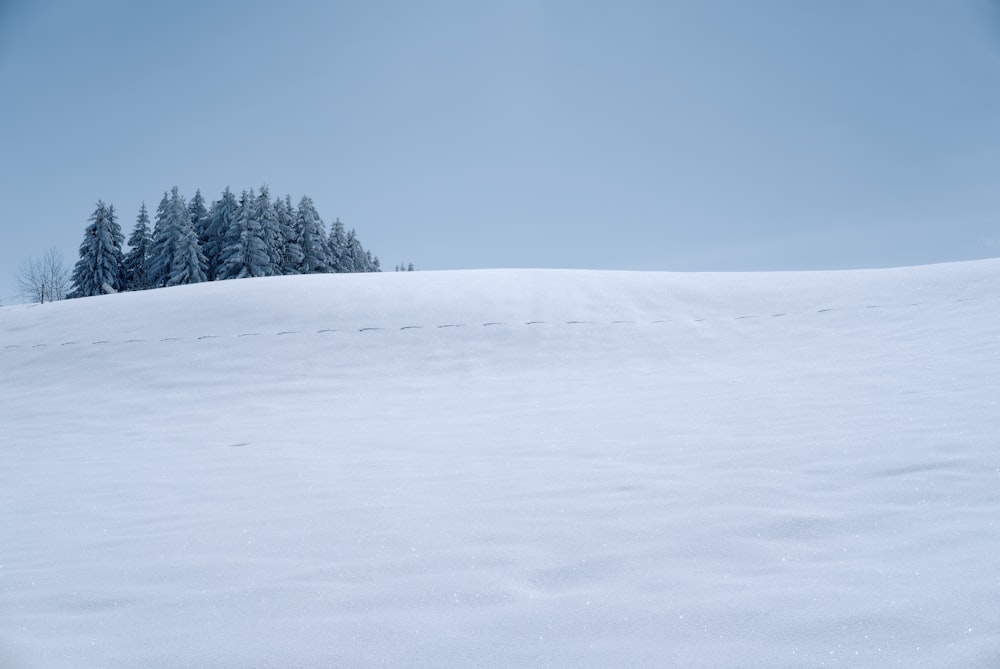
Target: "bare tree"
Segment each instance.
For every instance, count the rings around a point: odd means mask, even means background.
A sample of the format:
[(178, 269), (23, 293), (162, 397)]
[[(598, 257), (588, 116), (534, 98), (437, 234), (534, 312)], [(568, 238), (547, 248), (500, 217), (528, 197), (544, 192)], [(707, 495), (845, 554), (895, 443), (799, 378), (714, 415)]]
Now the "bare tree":
[(16, 277), (20, 295), (25, 301), (43, 303), (47, 301), (64, 300), (70, 288), (70, 274), (68, 269), (64, 266), (62, 257), (55, 247), (51, 247), (38, 259), (30, 257), (20, 268)]

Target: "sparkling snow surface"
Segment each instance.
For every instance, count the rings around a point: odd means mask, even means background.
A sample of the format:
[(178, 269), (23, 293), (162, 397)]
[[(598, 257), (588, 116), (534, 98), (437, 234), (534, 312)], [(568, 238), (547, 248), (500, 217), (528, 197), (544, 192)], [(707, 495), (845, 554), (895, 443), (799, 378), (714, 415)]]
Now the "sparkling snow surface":
[(801, 273), (703, 274), (515, 270), (331, 275), (241, 280), (0, 310), (0, 666), (34, 669), (429, 667), (1000, 667), (1000, 260), (894, 270)]

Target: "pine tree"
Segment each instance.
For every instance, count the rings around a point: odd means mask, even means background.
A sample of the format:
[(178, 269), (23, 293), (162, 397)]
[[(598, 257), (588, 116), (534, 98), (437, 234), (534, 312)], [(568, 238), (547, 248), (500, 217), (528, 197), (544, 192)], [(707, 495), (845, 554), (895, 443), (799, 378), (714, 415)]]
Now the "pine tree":
[(329, 271), (339, 273), (352, 272), (353, 263), (349, 262), (348, 253), (348, 240), (343, 223), (337, 218), (331, 227), (328, 242)]
[(201, 250), (198, 237), (192, 224), (189, 219), (180, 234), (171, 266), (170, 276), (167, 282), (168, 286), (196, 283), (207, 281), (207, 262)]
[(264, 276), (280, 275), (282, 271), (284, 248), (284, 241), (280, 226), (274, 206), (270, 200), (268, 189), (266, 185), (261, 187), (260, 193), (255, 202), (255, 218), (259, 222), (268, 258), (267, 272)]
[(347, 234), (347, 238), (346, 249), (344, 257), (344, 266), (348, 268), (347, 272), (361, 273), (370, 271), (368, 258), (365, 250), (358, 239), (355, 230), (351, 229)]
[(226, 236), (226, 245), (220, 257), (220, 267), (216, 278), (221, 280), (254, 277), (267, 276), (270, 270), (270, 261), (260, 224), (256, 219), (256, 198), (252, 189), (249, 193), (243, 192), (235, 219)]
[(124, 237), (116, 219), (113, 206), (98, 201), (96, 209), (90, 218), (91, 224), (85, 229), (84, 238), (79, 250), (80, 257), (74, 269), (72, 280), (74, 285), (73, 296), (78, 297), (117, 292), (126, 288), (122, 249)]
[(169, 268), (169, 257), (167, 253), (168, 241), (170, 236), (167, 229), (168, 211), (170, 204), (170, 196), (166, 190), (157, 208), (151, 238), (152, 242), (147, 264), (147, 287), (154, 288), (164, 285)]
[(152, 245), (152, 237), (147, 209), (145, 203), (143, 202), (134, 228), (129, 238), (128, 243), (130, 249), (124, 260), (126, 290), (143, 290), (149, 288), (148, 263)]
[(153, 287), (170, 286), (207, 280), (207, 261), (201, 249), (196, 227), (205, 227), (208, 216), (199, 190), (189, 207), (175, 185), (169, 196), (165, 193), (157, 211), (156, 222), (152, 236), (152, 245), (149, 263), (149, 285)]
[(199, 234), (199, 238), (207, 263), (207, 275), (210, 280), (215, 280), (221, 264), (220, 259), (223, 250), (227, 243), (226, 237), (230, 230), (234, 226), (239, 206), (235, 197), (227, 185), (220, 199), (214, 202), (206, 218), (206, 222)]
[(282, 258), (281, 275), (297, 274), (304, 258), (303, 252), (298, 240), (299, 235), (296, 224), (297, 213), (291, 203), (290, 196), (286, 195), (285, 199), (276, 199), (275, 208), (283, 240), (284, 253)]
[(324, 226), (309, 196), (303, 196), (298, 206), (296, 221), (298, 240), (304, 256), (299, 268), (301, 274), (329, 272), (328, 250)]
[(155, 287), (167, 286), (172, 277), (172, 271), (181, 240), (186, 231), (191, 225), (188, 209), (183, 197), (179, 194), (179, 188), (174, 186), (169, 196), (165, 193), (158, 208), (152, 239), (153, 243), (149, 265), (150, 273), (150, 286)]
[(204, 199), (199, 189), (197, 189), (195, 194), (188, 205), (188, 215), (194, 229), (200, 238), (202, 230), (206, 227), (208, 219), (208, 212), (206, 208)]

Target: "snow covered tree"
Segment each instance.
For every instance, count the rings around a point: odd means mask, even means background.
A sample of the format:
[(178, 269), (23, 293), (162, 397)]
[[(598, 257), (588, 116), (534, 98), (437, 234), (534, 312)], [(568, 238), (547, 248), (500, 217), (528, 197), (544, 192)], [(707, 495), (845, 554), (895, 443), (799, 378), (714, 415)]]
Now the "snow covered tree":
[(153, 223), (153, 230), (150, 236), (149, 255), (146, 260), (146, 285), (150, 288), (158, 288), (166, 282), (167, 269), (170, 265), (170, 258), (166, 256), (166, 249), (168, 245), (167, 218), (167, 211), (170, 207), (170, 195), (167, 191), (163, 191), (163, 196), (156, 208), (156, 216)]
[(332, 224), (328, 240), (328, 245), (329, 271), (340, 273), (352, 272), (353, 264), (349, 260), (347, 253), (348, 249), (348, 238), (343, 224), (338, 217)]
[(226, 236), (226, 245), (220, 257), (220, 265), (216, 279), (221, 280), (254, 277), (268, 276), (270, 272), (270, 262), (260, 223), (256, 219), (256, 198), (252, 189), (249, 193), (243, 191), (236, 217)]
[(286, 195), (285, 199), (277, 199), (275, 203), (275, 209), (283, 239), (283, 252), (281, 267), (281, 275), (297, 274), (304, 258), (303, 252), (299, 242), (296, 221), (297, 214), (291, 203), (290, 196)]
[(152, 237), (147, 209), (145, 203), (143, 202), (134, 228), (128, 240), (129, 250), (124, 259), (126, 290), (143, 290), (149, 288), (148, 261), (152, 246)]
[(166, 192), (158, 208), (152, 238), (152, 245), (149, 262), (150, 287), (159, 287), (166, 286), (170, 280), (175, 257), (182, 237), (190, 222), (188, 209), (183, 197), (179, 194), (179, 190), (175, 185), (168, 196)]
[(345, 252), (343, 258), (343, 267), (349, 268), (344, 271), (358, 273), (372, 271), (369, 258), (365, 250), (358, 239), (355, 229), (351, 229), (347, 234), (347, 239)]
[(152, 245), (149, 263), (149, 277), (151, 287), (170, 286), (203, 281), (207, 280), (207, 261), (200, 247), (200, 243), (193, 220), (195, 214), (199, 216), (199, 221), (208, 216), (200, 213), (204, 211), (204, 203), (199, 196), (194, 208), (189, 207), (175, 185), (169, 196), (165, 193), (157, 212), (157, 218), (152, 237)]
[[(150, 232), (149, 216), (144, 204), (136, 227), (129, 239), (130, 248), (125, 264), (127, 289), (134, 290), (198, 281), (235, 278), (239, 276), (268, 276), (300, 273), (381, 271), (379, 259), (361, 245), (354, 230), (348, 234), (338, 218), (328, 231), (310, 198), (304, 195), (299, 207), (294, 207), (289, 196), (272, 201), (266, 184), (257, 193), (252, 189), (237, 200), (229, 187), (208, 209), (199, 188), (189, 203), (181, 196), (177, 187), (163, 194)], [(198, 243), (195, 249), (188, 235), (189, 229), (194, 231)]]
[(327, 245), (330, 258), (330, 271), (342, 273), (372, 272), (381, 271), (379, 260), (363, 247), (354, 228), (345, 234), (343, 225), (338, 218), (332, 225)]
[(303, 196), (298, 206), (296, 221), (298, 240), (304, 256), (299, 268), (301, 274), (329, 272), (328, 251), (324, 226), (309, 196)]
[(164, 191), (163, 196), (157, 208), (154, 225), (151, 235), (151, 243), (147, 260), (147, 288), (155, 288), (164, 285), (169, 266), (170, 259), (166, 252), (169, 245), (169, 236), (167, 228), (168, 212), (170, 205), (170, 197), (168, 192)]
[(72, 277), (74, 297), (93, 296), (125, 290), (125, 278), (122, 248), (124, 237), (115, 215), (113, 206), (98, 201), (96, 209), (90, 218), (91, 224), (85, 229), (84, 238), (79, 250), (80, 257), (75, 266)]
[(194, 226), (189, 220), (181, 231), (170, 269), (170, 276), (167, 282), (168, 286), (196, 283), (207, 281), (207, 262), (201, 250), (198, 237), (195, 231)]
[(197, 189), (195, 194), (188, 205), (188, 215), (194, 229), (199, 235), (207, 223), (207, 211), (204, 199), (199, 189)]
[(205, 225), (199, 232), (199, 238), (207, 263), (207, 275), (210, 280), (215, 280), (221, 264), (220, 258), (227, 243), (226, 236), (235, 225), (236, 218), (239, 206), (235, 196), (227, 186), (220, 199), (214, 202), (207, 216)]
[(283, 236), (274, 206), (270, 199), (267, 185), (261, 187), (260, 193), (255, 202), (255, 217), (261, 227), (261, 233), (269, 260), (267, 268), (267, 276), (274, 275), (280, 275), (283, 262)]

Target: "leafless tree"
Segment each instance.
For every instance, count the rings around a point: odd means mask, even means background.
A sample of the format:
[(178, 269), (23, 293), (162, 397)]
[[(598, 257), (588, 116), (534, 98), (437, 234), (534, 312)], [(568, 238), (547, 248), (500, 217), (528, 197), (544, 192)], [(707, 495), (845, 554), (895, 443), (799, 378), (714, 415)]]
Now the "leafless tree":
[(38, 259), (29, 256), (28, 260), (21, 266), (16, 277), (20, 295), (25, 301), (43, 303), (47, 301), (64, 300), (70, 288), (70, 272), (64, 265), (62, 257), (55, 247), (51, 247)]

